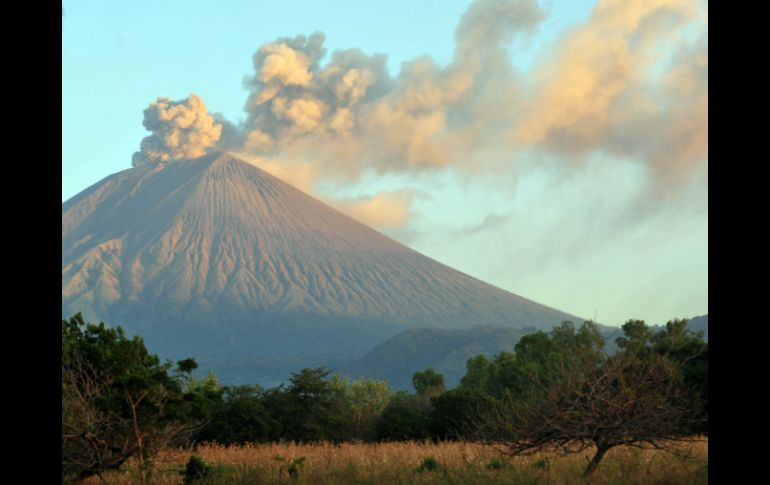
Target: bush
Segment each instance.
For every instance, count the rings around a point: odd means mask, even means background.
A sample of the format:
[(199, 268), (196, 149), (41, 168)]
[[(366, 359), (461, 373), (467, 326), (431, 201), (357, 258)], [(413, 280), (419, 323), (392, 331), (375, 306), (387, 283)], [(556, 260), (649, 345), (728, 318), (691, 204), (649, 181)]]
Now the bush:
[(305, 461), (305, 457), (298, 457), (291, 462), (287, 470), (288, 473), (291, 478), (296, 480), (299, 476), (299, 473), (303, 466)]
[(182, 472), (183, 480), (183, 484), (188, 485), (204, 478), (211, 474), (213, 468), (200, 457), (196, 455), (192, 455), (186, 465), (185, 471)]
[(431, 472), (440, 470), (444, 468), (434, 457), (431, 456), (424, 459), (421, 464), (417, 467), (416, 471), (420, 473), (427, 472), (425, 471)]
[(489, 470), (500, 470), (512, 468), (511, 464), (507, 461), (500, 458), (494, 457), (496, 458), (492, 458), (485, 468)]

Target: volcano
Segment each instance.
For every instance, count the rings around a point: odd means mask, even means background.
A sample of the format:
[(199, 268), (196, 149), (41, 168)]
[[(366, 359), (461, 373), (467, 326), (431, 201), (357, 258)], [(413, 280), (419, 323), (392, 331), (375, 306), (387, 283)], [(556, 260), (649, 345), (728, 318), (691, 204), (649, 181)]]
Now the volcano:
[(68, 317), (80, 311), (87, 321), (102, 321), (143, 337), (151, 351), (172, 359), (193, 356), (203, 368), (213, 368), (224, 381), (271, 384), (304, 367), (358, 357), (391, 336), (410, 328), (464, 329), (479, 325), (547, 330), (565, 320), (580, 321), (575, 317), (534, 302), (488, 284), (435, 261), (350, 218), (262, 170), (227, 153), (218, 152), (192, 160), (156, 163), (122, 171), (104, 179), (62, 204), (62, 316)]

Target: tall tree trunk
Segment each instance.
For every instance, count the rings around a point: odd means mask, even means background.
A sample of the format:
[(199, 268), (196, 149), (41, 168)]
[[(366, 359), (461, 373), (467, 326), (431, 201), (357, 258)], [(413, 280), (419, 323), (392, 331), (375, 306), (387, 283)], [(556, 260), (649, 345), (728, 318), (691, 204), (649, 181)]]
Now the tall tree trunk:
[(601, 446), (597, 445), (597, 449), (596, 453), (586, 468), (583, 474), (583, 478), (589, 477), (595, 470), (605, 454), (611, 447), (605, 446)]

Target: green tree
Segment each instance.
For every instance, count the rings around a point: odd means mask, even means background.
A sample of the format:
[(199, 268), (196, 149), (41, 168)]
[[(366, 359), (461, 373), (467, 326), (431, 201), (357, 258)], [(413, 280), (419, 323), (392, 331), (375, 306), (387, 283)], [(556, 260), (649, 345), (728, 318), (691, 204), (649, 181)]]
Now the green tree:
[(598, 362), (604, 354), (604, 339), (598, 326), (592, 322), (586, 322), (577, 330), (571, 322), (564, 322), (548, 334), (541, 331), (523, 336), (515, 346), (515, 352), (501, 352), (490, 361), (482, 355), (471, 358), (467, 363), (467, 373), (461, 380), (458, 390), (502, 398), (508, 395), (523, 395), (530, 384), (532, 374), (543, 374), (549, 365), (561, 354), (579, 352), (583, 355), (590, 356)]
[(653, 354), (665, 357), (680, 367), (684, 377), (684, 384), (696, 393), (699, 398), (697, 405), (692, 411), (700, 418), (697, 425), (693, 431), (708, 434), (708, 343), (703, 341), (703, 332), (694, 332), (690, 330), (686, 319), (675, 319), (668, 322), (664, 328), (655, 332), (641, 320), (629, 320), (623, 326), (624, 336), (616, 338), (616, 343), (622, 352), (642, 358), (648, 358)]
[(616, 338), (616, 343), (622, 352), (640, 355), (648, 352), (654, 334), (644, 321), (632, 319), (623, 324), (622, 328), (624, 335)]
[(190, 359), (182, 361), (172, 373), (172, 362), (161, 363), (158, 357), (148, 352), (141, 338), (127, 338), (120, 327), (113, 328), (85, 323), (81, 315), (77, 314), (68, 320), (62, 320), (62, 469), (63, 479), (81, 480), (106, 470), (119, 468), (130, 456), (138, 456), (144, 479), (151, 472), (152, 458), (161, 448), (178, 440), (189, 438), (204, 422), (209, 396), (205, 393), (184, 391), (188, 376), (197, 365)]
[(519, 368), (517, 355), (511, 352), (500, 352), (494, 359), (490, 367), (490, 374), (487, 386), (487, 394), (498, 397), (501, 397), (509, 393), (517, 394), (521, 392), (522, 384), (522, 376)]
[(415, 390), (419, 396), (432, 397), (439, 395), (445, 391), (446, 387), (445, 387), (443, 375), (439, 374), (432, 368), (429, 368), (424, 371), (415, 373), (412, 380)]
[(473, 436), (475, 423), (473, 417), (487, 411), (494, 402), (494, 398), (487, 394), (481, 392), (456, 389), (451, 390), (431, 399), (432, 408), (430, 416), (431, 426), (431, 434), (435, 439), (446, 440), (469, 438)]
[(417, 395), (411, 395), (404, 392), (400, 392), (394, 395), (383, 411), (376, 428), (376, 435), (379, 440), (421, 440), (433, 436), (434, 423), (432, 419), (433, 407), (431, 401), (446, 391), (443, 376), (437, 373), (431, 367), (423, 371), (414, 373), (412, 379)]
[(280, 423), (281, 431), (280, 438), (300, 442), (328, 440), (333, 441), (339, 441), (344, 438), (346, 431), (345, 423), (336, 405), (334, 392), (327, 378), (331, 372), (324, 368), (318, 368), (312, 369), (306, 368), (298, 373), (292, 373), (289, 386), (285, 388), (281, 387), (270, 391), (265, 396), (265, 404), (272, 416)]
[(241, 386), (226, 387), (223, 392), (222, 399), (212, 408), (210, 421), (195, 438), (199, 442), (213, 441), (225, 445), (240, 445), (248, 443), (263, 442), (269, 441), (275, 437), (279, 428), (279, 424), (268, 411), (264, 402), (265, 391), (258, 385), (245, 385)]
[(334, 392), (338, 408), (344, 419), (352, 421), (351, 438), (359, 440), (369, 440), (374, 439), (376, 432), (375, 428), (377, 421), (394, 393), (386, 381), (367, 379), (350, 380), (335, 374), (330, 381), (330, 385)]
[(466, 374), (462, 377), (458, 388), (467, 392), (488, 393), (492, 371), (492, 365), (485, 355), (481, 354), (470, 358), (466, 364)]
[(430, 399), (423, 395), (411, 395), (402, 391), (395, 394), (384, 410), (378, 421), (376, 429), (377, 440), (389, 441), (423, 440), (431, 437), (431, 406)]

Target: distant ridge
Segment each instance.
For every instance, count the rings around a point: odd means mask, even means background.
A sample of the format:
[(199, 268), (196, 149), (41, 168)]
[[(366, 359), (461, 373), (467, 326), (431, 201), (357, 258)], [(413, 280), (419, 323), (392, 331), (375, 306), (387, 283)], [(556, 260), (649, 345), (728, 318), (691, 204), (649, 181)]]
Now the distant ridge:
[(334, 359), (358, 357), (384, 340), (408, 328), (465, 329), (478, 325), (547, 329), (565, 320), (583, 320), (500, 289), (428, 258), (346, 216), (258, 168), (227, 153), (216, 153), (193, 160), (161, 163), (125, 170), (106, 178), (62, 204), (62, 317), (82, 312), (88, 321), (102, 320), (143, 336), (152, 350), (170, 358), (196, 357), (204, 369), (210, 367), (235, 382), (273, 382), (300, 368)]
[(386, 380), (395, 388), (401, 390), (414, 391), (411, 379), (414, 373), (431, 367), (443, 376), (447, 387), (455, 387), (466, 373), (468, 359), (482, 353), (491, 359), (502, 351), (513, 352), (515, 345), (525, 335), (535, 332), (534, 328), (521, 329), (484, 326), (477, 326), (469, 329), (453, 330), (431, 329), (414, 329), (404, 331), (382, 343), (359, 359), (342, 368), (343, 373), (355, 378), (364, 377)]
[(705, 315), (693, 317), (688, 321), (688, 326), (691, 330), (696, 331), (700, 331), (704, 332), (704, 339), (707, 343), (708, 339), (708, 314)]

